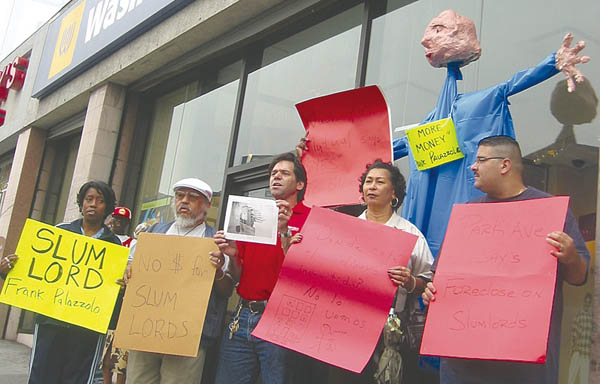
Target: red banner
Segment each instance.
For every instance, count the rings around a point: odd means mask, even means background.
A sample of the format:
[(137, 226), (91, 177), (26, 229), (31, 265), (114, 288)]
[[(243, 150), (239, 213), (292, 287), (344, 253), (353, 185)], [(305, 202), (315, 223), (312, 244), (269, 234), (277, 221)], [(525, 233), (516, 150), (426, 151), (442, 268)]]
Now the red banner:
[(307, 145), (308, 150), (303, 153), (302, 162), (306, 169), (309, 181), (304, 200), (307, 206), (335, 206), (361, 203), (358, 189), (358, 179), (365, 170), (365, 166), (378, 158), (384, 161), (392, 161), (391, 131), (388, 107), (382, 94), (377, 86), (369, 86), (313, 99), (297, 104), (296, 107), (305, 127), (309, 141)]
[(453, 209), (440, 256), (434, 280), (436, 291), (435, 301), (430, 304), (420, 354), (451, 357), (545, 363), (547, 344), (557, 271), (557, 260), (550, 252), (555, 249), (544, 240), (550, 232), (563, 229), (568, 207), (569, 197), (546, 198), (502, 203), (456, 204)]
[(301, 243), (292, 245), (285, 258), (277, 283), (262, 317), (252, 335), (337, 366), (356, 372), (362, 371), (371, 356), (379, 338), (393, 299), (395, 287), (386, 273), (389, 267), (407, 264), (417, 239), (414, 235), (389, 227), (325, 209), (314, 207), (302, 229), (303, 239)]

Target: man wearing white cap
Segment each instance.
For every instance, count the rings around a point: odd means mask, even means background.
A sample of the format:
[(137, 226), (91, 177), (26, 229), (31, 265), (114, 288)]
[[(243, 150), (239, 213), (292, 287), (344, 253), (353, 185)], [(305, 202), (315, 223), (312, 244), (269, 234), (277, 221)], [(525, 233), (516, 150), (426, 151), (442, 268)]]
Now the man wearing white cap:
[[(210, 260), (217, 269), (214, 285), (211, 294), (204, 323), (198, 357), (187, 357), (137, 351), (130, 351), (127, 372), (127, 384), (142, 384), (176, 384), (196, 383), (201, 380), (206, 350), (219, 336), (227, 301), (232, 292), (233, 284), (230, 276), (226, 272), (226, 256), (219, 252), (210, 253)], [(214, 237), (215, 229), (206, 224), (205, 220), (212, 196), (212, 189), (207, 183), (195, 178), (186, 178), (175, 183), (173, 187), (174, 195), (175, 220), (167, 223), (158, 223), (150, 227), (147, 232), (162, 233), (167, 235), (205, 237)], [(126, 281), (131, 278), (131, 270), (128, 266), (125, 278)], [(130, 254), (131, 260), (135, 254), (135, 247), (133, 247)]]

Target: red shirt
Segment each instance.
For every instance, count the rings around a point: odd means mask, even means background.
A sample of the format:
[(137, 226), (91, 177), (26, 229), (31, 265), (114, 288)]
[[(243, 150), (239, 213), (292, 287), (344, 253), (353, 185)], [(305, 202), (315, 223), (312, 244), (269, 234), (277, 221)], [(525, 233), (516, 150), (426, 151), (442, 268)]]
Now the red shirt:
[[(244, 299), (249, 300), (266, 300), (270, 297), (278, 277), (284, 258), (283, 250), (281, 246), (281, 242), (278, 236), (276, 245), (272, 245), (243, 242), (237, 242), (242, 270), (239, 284), (237, 290), (238, 294)], [(295, 234), (300, 231), (310, 211), (301, 201), (294, 206), (288, 226), (292, 233)]]

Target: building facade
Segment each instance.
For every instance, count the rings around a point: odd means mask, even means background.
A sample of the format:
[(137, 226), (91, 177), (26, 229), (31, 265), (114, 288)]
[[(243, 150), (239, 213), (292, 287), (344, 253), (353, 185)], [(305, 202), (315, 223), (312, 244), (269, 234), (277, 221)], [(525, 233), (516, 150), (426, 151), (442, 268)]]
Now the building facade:
[[(22, 89), (11, 89), (0, 107), (6, 114), (0, 130), (0, 236), (6, 237), (5, 254), (14, 252), (24, 220), (29, 217), (52, 224), (73, 219), (79, 215), (75, 197), (78, 187), (91, 178), (111, 183), (121, 205), (129, 206), (134, 213), (133, 223), (171, 219), (171, 184), (184, 177), (198, 177), (208, 182), (215, 191), (208, 220), (211, 225), (223, 225), (225, 197), (232, 193), (260, 197), (268, 196), (267, 164), (273, 155), (293, 149), (305, 132), (293, 105), (311, 98), (366, 85), (378, 84), (386, 96), (394, 128), (419, 123), (434, 106), (447, 72), (428, 66), (420, 42), (428, 22), (447, 7), (474, 20), (483, 51), (481, 59), (463, 68), (459, 92), (477, 91), (507, 80), (516, 72), (531, 67), (559, 48), (564, 34), (569, 31), (588, 43), (583, 53), (600, 60), (600, 45), (596, 15), (600, 14), (600, 3), (578, 0), (568, 3), (555, 0), (510, 1), (458, 0), (344, 0), (128, 0), (72, 0), (54, 17), (0, 63), (0, 70), (22, 57), (28, 61)], [(526, 159), (526, 183), (553, 194), (571, 195), (571, 207), (593, 252), (595, 248), (598, 180), (598, 140), (600, 136), (595, 89), (600, 89), (600, 67), (593, 63), (580, 66), (588, 81), (573, 95), (566, 95), (561, 74), (509, 99), (516, 133)], [(561, 358), (561, 382), (567, 382), (570, 364), (570, 340), (572, 320), (584, 304), (584, 292), (594, 292), (595, 280), (592, 275), (583, 288), (566, 287)], [(3, 337), (29, 343), (34, 316), (22, 310), (2, 306), (0, 316), (5, 332)], [(407, 176), (408, 165), (406, 159), (396, 161)], [(592, 359), (591, 371), (599, 370)]]

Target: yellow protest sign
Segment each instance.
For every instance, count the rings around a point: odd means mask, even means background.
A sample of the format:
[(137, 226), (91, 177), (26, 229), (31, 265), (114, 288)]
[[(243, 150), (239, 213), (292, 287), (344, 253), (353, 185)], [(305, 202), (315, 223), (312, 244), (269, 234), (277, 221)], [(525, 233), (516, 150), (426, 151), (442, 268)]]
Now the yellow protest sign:
[(115, 281), (122, 277), (127, 263), (128, 248), (68, 231), (33, 220), (27, 219), (16, 250), (19, 259), (5, 280), (0, 297), (0, 302), (42, 314), (66, 322), (78, 325), (102, 333), (106, 333), (120, 287)]
[(459, 146), (455, 128), (451, 118), (446, 118), (421, 125), (406, 131), (407, 136), (416, 165), (419, 170), (424, 170), (438, 166), (464, 157)]
[(125, 349), (193, 357), (197, 356), (202, 331), (215, 275), (215, 268), (209, 261), (209, 251), (219, 251), (212, 238), (187, 237), (148, 233), (142, 233), (136, 245), (131, 271), (131, 278), (128, 283), (115, 335), (115, 346)]

